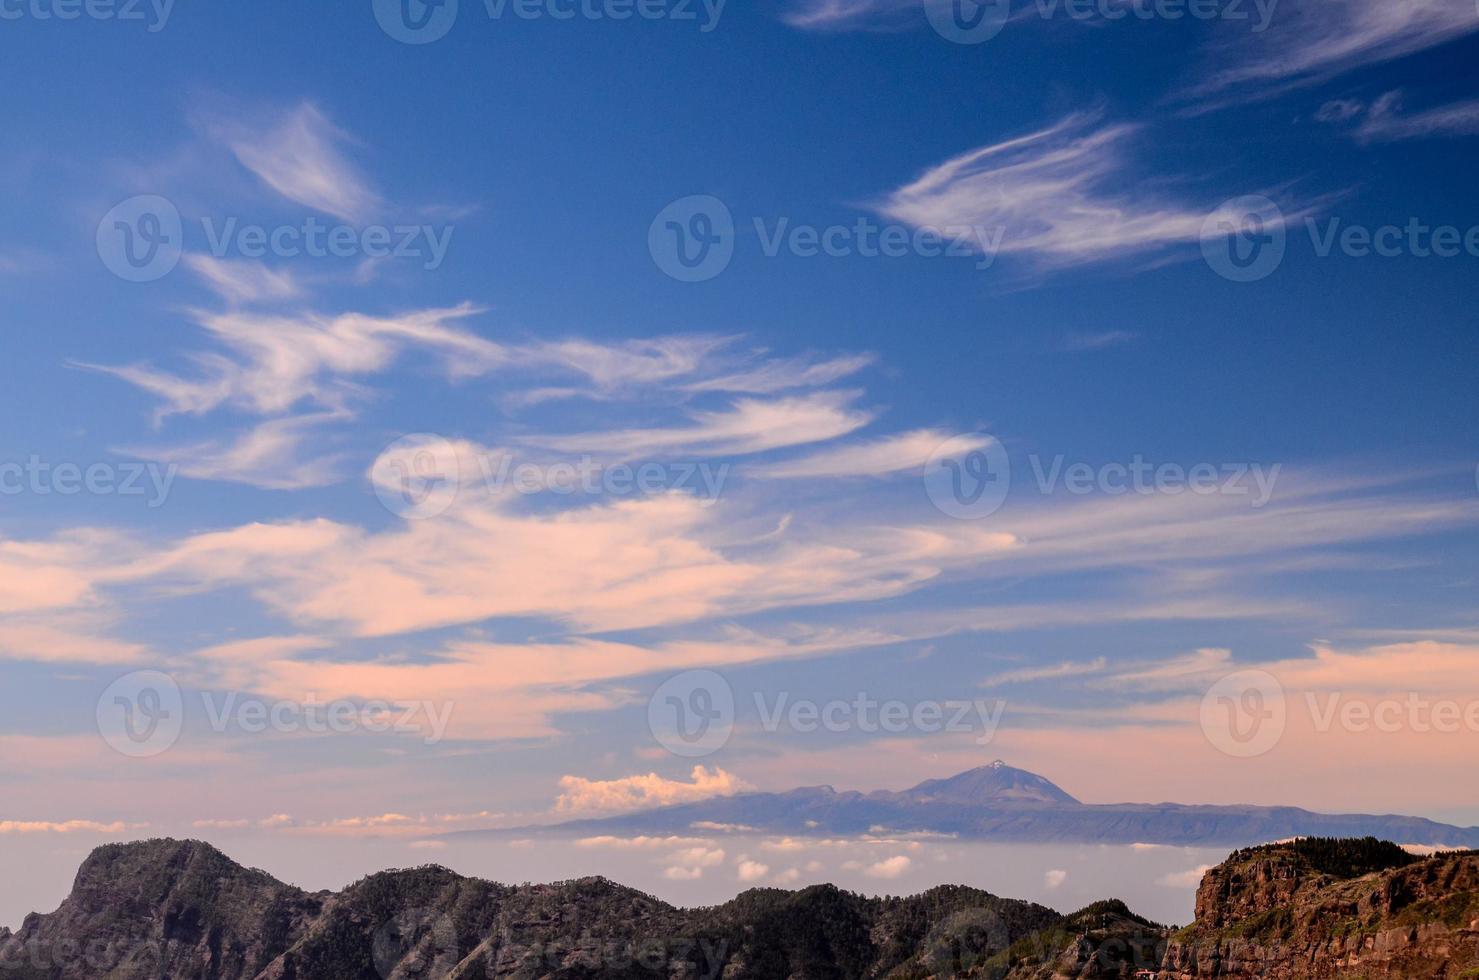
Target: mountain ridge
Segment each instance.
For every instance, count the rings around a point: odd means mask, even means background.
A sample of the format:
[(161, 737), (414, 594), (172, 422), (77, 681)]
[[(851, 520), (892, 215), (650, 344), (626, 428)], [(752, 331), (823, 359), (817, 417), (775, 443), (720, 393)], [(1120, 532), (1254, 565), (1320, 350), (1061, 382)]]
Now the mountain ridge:
[(696, 824), (789, 835), (864, 834), (881, 830), (896, 833), (942, 833), (973, 840), (1047, 843), (1157, 844), (1237, 847), (1296, 837), (1373, 837), (1450, 848), (1479, 847), (1479, 827), (1459, 827), (1401, 814), (1329, 814), (1288, 806), (1157, 803), (1084, 804), (1046, 778), (999, 761), (945, 778), (926, 780), (903, 791), (839, 791), (830, 786), (740, 794), (542, 826), (454, 832), (451, 836), (501, 836), (506, 834), (667, 833), (686, 830)]
[(1176, 931), (1136, 915), (1120, 901), (1106, 898), (1069, 914), (959, 885), (940, 885), (914, 896), (864, 897), (824, 883), (797, 890), (753, 888), (718, 906), (684, 909), (600, 876), (536, 885), (507, 885), (463, 876), (438, 864), (366, 875), (338, 892), (308, 892), (236, 863), (207, 842), (160, 839), (99, 847), (84, 860), (68, 896), (52, 914), (30, 914), (16, 933), (0, 927), (0, 975), (9, 980), (754, 980), (1049, 980), (1154, 977), (1164, 980), (1310, 980), (1346, 976), (1452, 980), (1479, 972), (1479, 851), (1418, 857), (1386, 842), (1369, 839), (1308, 839), (1239, 850), (1202, 876), (1193, 924)]

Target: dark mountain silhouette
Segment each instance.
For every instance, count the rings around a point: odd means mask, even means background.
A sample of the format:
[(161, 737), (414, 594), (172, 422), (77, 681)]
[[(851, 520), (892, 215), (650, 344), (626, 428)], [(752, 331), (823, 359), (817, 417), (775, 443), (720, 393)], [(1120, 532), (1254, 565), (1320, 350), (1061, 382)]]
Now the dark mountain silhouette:
[(797, 891), (753, 889), (720, 906), (684, 910), (602, 878), (515, 887), (464, 877), (440, 866), (381, 872), (336, 892), (309, 893), (237, 864), (203, 841), (158, 840), (101, 847), (85, 860), (67, 899), (51, 915), (29, 915), (16, 934), (0, 928), (0, 976), (10, 980), (587, 980), (866, 980), (1122, 978), (1277, 980), (1385, 976), (1433, 980), (1474, 976), (1479, 959), (1479, 853), (1442, 854), (1421, 860), (1384, 841), (1306, 840), (1239, 851), (1205, 875), (1197, 896), (1197, 922), (1176, 932), (1142, 918), (1114, 899), (1067, 914), (971, 888), (944, 885), (912, 897), (869, 898), (821, 884)]
[[(567, 822), (544, 830), (563, 834), (676, 832), (698, 825), (723, 825), (786, 835), (859, 834), (875, 831), (955, 834), (966, 839), (1030, 842), (1148, 843), (1182, 845), (1241, 846), (1301, 836), (1372, 837), (1453, 848), (1479, 847), (1479, 828), (1461, 828), (1407, 815), (1321, 814), (1298, 807), (1161, 803), (1083, 804), (1044, 777), (997, 762), (944, 779), (929, 780), (901, 792), (840, 792), (829, 786), (806, 787), (778, 793), (749, 793), (607, 817)], [(475, 836), (508, 832), (471, 831)], [(528, 834), (532, 828), (519, 828), (515, 833)]]

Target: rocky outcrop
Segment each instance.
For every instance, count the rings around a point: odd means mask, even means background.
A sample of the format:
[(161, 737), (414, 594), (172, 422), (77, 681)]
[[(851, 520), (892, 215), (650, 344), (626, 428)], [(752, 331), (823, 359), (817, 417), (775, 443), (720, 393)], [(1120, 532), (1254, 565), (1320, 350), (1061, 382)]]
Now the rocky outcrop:
[(970, 888), (946, 885), (912, 897), (867, 898), (825, 884), (796, 891), (753, 889), (720, 906), (685, 910), (601, 878), (513, 887), (465, 877), (438, 866), (376, 873), (336, 893), (309, 893), (237, 864), (203, 842), (163, 840), (99, 848), (82, 864), (69, 897), (51, 915), (30, 915), (14, 935), (0, 929), (0, 980), (638, 980), (981, 980), (1129, 980), (1136, 977), (1289, 980), (1338, 977), (1479, 978), (1479, 852), (1451, 853), (1420, 859), (1380, 840), (1306, 840), (1239, 851), (1205, 875), (1197, 895), (1197, 923), (1173, 935), (1112, 899), (1068, 915)]
[(1340, 976), (1367, 977), (1444, 978), (1479, 976), (1479, 852), (1452, 853), (1419, 860), (1380, 842), (1299, 842), (1241, 851), (1205, 875), (1197, 895), (1197, 922), (1170, 942), (1163, 966), (1167, 978), (1213, 977), (1294, 980)]
[(324, 899), (279, 882), (265, 873), (241, 867), (207, 844), (193, 841), (156, 841), (133, 845), (110, 845), (98, 848), (82, 863), (68, 898), (52, 915), (29, 915), (16, 934), (0, 938), (0, 980), (56, 980), (60, 978), (149, 978), (193, 976), (215, 980), (251, 980), (301, 936), (322, 911)]

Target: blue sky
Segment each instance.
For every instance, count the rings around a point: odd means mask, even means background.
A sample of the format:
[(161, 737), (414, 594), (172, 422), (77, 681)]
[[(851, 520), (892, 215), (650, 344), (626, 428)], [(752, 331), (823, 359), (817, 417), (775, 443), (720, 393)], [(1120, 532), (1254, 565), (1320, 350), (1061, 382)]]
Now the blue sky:
[[(696, 19), (495, 18), (468, 0), (440, 40), (402, 44), (380, 26), (373, 3), (140, 7), (142, 19), (59, 18), (40, 0), (3, 8), (0, 284), (7, 324), (1, 461), (16, 480), (0, 497), (0, 830), (8, 834), (199, 832), (242, 821), (266, 834), (367, 833), (528, 822), (760, 786), (899, 787), (1002, 757), (1055, 779), (1081, 798), (1283, 803), (1479, 821), (1479, 811), (1451, 772), (1474, 761), (1474, 730), (1321, 728), (1313, 703), (1477, 702), (1475, 320), (1478, 11), (1464, 2), (1335, 0), (1211, 6), (1213, 19), (1168, 18), (1168, 7), (1018, 5), (990, 39), (956, 44), (930, 25), (950, 10), (894, 0), (684, 6)], [(754, 698), (850, 699), (860, 690), (879, 700), (1002, 699), (1000, 727), (959, 732), (766, 731)], [(358, 730), (327, 734), (212, 726), (203, 698), (268, 702), (407, 700), (452, 708), (437, 737)], [(717, 668), (738, 704), (732, 738), (701, 759), (671, 754), (649, 727), (648, 700), (672, 674)], [(1253, 667), (1276, 679), (1290, 704), (1284, 737), (1254, 757), (1224, 751), (1200, 707), (1216, 685)], [(180, 691), (185, 731), (161, 752), (119, 756), (100, 717), (115, 678), (158, 670)], [(711, 277), (674, 276), (673, 229), (711, 231), (716, 200), (732, 224)], [(598, 474), (594, 492), (522, 492), (490, 477), (504, 462), (545, 479), (582, 463)], [(1267, 233), (1283, 238), (1283, 256), (1248, 282), (1227, 278), (1226, 252)], [(967, 480), (1006, 459), (1005, 498), (948, 502), (952, 463)], [(63, 493), (32, 462), (93, 467), (109, 489)], [(346, 235), (342, 256), (288, 254), (308, 225)], [(860, 228), (907, 243), (898, 256), (858, 254)], [(162, 266), (129, 267), (143, 252), (165, 217)], [(1352, 782), (1336, 768), (1356, 751), (1374, 778)], [(1198, 493), (1177, 476), (1199, 465), (1217, 475)], [(411, 255), (368, 256), (378, 233)], [(1437, 226), (1453, 230), (1447, 258), (1429, 249)], [(1124, 492), (1137, 464), (1161, 483)], [(619, 476), (652, 465), (645, 491)], [(1250, 225), (1248, 195), (1274, 209)], [(253, 250), (248, 225), (280, 243)], [(1371, 234), (1393, 254), (1359, 254)]]

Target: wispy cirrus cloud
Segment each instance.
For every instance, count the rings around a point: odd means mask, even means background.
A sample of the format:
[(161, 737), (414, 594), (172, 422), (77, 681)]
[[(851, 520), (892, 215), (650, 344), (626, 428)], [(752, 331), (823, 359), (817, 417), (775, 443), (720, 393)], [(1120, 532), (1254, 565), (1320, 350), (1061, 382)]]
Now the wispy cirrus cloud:
[(85, 363), (77, 365), (110, 374), (155, 394), (163, 403), (158, 415), (201, 414), (224, 405), (261, 416), (287, 412), (306, 400), (330, 409), (343, 409), (353, 393), (349, 380), (386, 371), (401, 355), (418, 348), (442, 356), (447, 375), (455, 377), (481, 372), (504, 359), (503, 348), (455, 325), (479, 311), (466, 303), (454, 308), (421, 310), (393, 316), (375, 316), (353, 313), (325, 316), (310, 313), (272, 314), (243, 311), (195, 312), (194, 319), (225, 351), (194, 354), (197, 371), (190, 377), (142, 365), (112, 366)]
[(324, 427), (348, 419), (347, 412), (330, 411), (266, 420), (228, 436), (179, 445), (119, 446), (119, 453), (171, 464), (186, 478), (240, 483), (265, 489), (292, 490), (330, 485), (343, 479), (345, 453), (323, 453)]
[(922, 10), (922, 0), (797, 0), (781, 16), (788, 25), (802, 29), (823, 31), (876, 30), (899, 26), (905, 12)]
[(145, 645), (126, 641), (107, 635), (107, 630), (115, 625), (111, 620), (88, 615), (21, 617), (0, 619), (0, 660), (21, 660), (48, 663), (125, 664), (143, 661), (149, 652)]
[(745, 470), (749, 476), (772, 478), (816, 478), (862, 476), (881, 476), (909, 471), (920, 471), (927, 461), (949, 442), (952, 455), (961, 455), (990, 444), (994, 441), (988, 436), (962, 436), (938, 429), (921, 429), (820, 451), (797, 459), (753, 466)]
[(869, 352), (824, 358), (810, 356), (750, 358), (750, 362), (733, 370), (723, 370), (716, 376), (686, 383), (683, 389), (692, 392), (712, 391), (757, 394), (770, 394), (804, 388), (824, 387), (854, 374), (874, 364), (877, 357)]
[(305, 103), (257, 124), (238, 118), (213, 118), (206, 123), (207, 132), (226, 146), (241, 164), (284, 198), (353, 223), (365, 223), (385, 204), (379, 194), (342, 150), (353, 139), (330, 121), (322, 111), (311, 103)]
[(611, 399), (640, 396), (653, 391), (691, 395), (710, 393), (766, 395), (824, 387), (860, 371), (876, 362), (872, 354), (845, 354), (827, 358), (814, 355), (771, 356), (765, 351), (736, 352), (732, 349), (740, 337), (697, 334), (599, 342), (581, 339), (511, 345), (511, 362), (532, 370), (575, 375), (581, 384), (543, 387), (509, 396), (511, 404), (526, 406), (563, 398)]
[(1131, 344), (1137, 341), (1140, 336), (1137, 332), (1125, 330), (1108, 330), (1096, 332), (1077, 332), (1068, 334), (1059, 342), (1057, 350), (1062, 353), (1081, 353), (1097, 351)]
[(241, 304), (265, 301), (281, 301), (301, 298), (306, 290), (292, 273), (284, 269), (274, 269), (258, 261), (241, 259), (222, 259), (206, 255), (192, 254), (184, 257), (185, 263), (228, 303)]
[(995, 674), (980, 681), (979, 686), (989, 688), (1007, 685), (1024, 684), (1044, 680), (1056, 680), (1083, 675), (1101, 673), (1107, 668), (1107, 659), (1100, 657), (1087, 662), (1067, 662), (1039, 667), (1027, 667)]
[(1101, 112), (1075, 112), (1038, 131), (977, 148), (930, 168), (914, 180), (889, 193), (874, 205), (881, 214), (915, 227), (967, 227), (1000, 231), (998, 254), (1021, 255), (1052, 269), (1147, 253), (1200, 240), (1211, 206), (1199, 206), (1155, 192), (1136, 166), (1131, 154), (1138, 126), (1104, 122)]
[(1364, 142), (1388, 142), (1417, 139), (1479, 135), (1479, 98), (1464, 100), (1404, 114), (1401, 92), (1393, 91), (1384, 94), (1372, 103), (1366, 115), (1354, 132), (1355, 137)]
[(1188, 98), (1252, 98), (1288, 86), (1319, 82), (1351, 70), (1416, 53), (1479, 30), (1479, 20), (1472, 5), (1458, 0), (1405, 0), (1395, 3), (1378, 0), (1283, 0), (1269, 30), (1224, 43), (1213, 52), (1214, 67), (1204, 81), (1187, 92)]
[(873, 413), (851, 407), (857, 393), (829, 391), (774, 399), (739, 398), (727, 409), (690, 412), (691, 423), (673, 427), (634, 428), (573, 434), (527, 437), (523, 442), (566, 452), (599, 452), (619, 458), (681, 453), (709, 456), (753, 454), (779, 448), (831, 440), (860, 429), (872, 420)]

